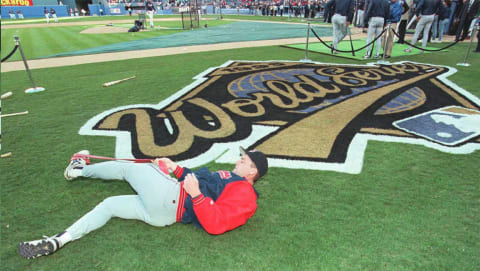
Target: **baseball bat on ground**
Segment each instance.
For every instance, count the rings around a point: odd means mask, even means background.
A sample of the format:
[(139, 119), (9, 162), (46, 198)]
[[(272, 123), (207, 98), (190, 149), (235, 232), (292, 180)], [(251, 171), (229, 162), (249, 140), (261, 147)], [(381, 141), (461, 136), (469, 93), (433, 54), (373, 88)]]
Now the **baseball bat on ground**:
[(1, 118), (5, 117), (14, 116), (21, 115), (25, 115), (29, 113), (28, 111), (23, 111), (25, 112), (21, 112), (6, 114), (0, 114), (0, 117), (3, 117)]
[(0, 96), (0, 99), (4, 99), (9, 97), (13, 95), (14, 94), (10, 91), (6, 93), (5, 93)]
[(1, 153), (0, 158), (5, 158), (10, 156), (13, 154), (10, 152), (8, 152), (6, 153), (2, 154)]
[(103, 87), (106, 87), (110, 86), (124, 82), (128, 80), (135, 79), (136, 77), (137, 76), (133, 76), (131, 77), (130, 77), (122, 79), (109, 82), (103, 84)]

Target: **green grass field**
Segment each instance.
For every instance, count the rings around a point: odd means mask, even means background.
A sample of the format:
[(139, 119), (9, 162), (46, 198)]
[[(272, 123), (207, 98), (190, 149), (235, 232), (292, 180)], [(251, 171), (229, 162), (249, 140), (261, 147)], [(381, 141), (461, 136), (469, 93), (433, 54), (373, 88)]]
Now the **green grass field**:
[[(94, 154), (114, 156), (115, 139), (111, 137), (80, 136), (77, 131), (92, 116), (118, 106), (134, 104), (156, 104), (191, 83), (194, 76), (210, 67), (216, 67), (230, 60), (298, 60), (305, 57), (302, 51), (276, 46), (188, 54), (32, 70), (37, 85), (45, 87), (47, 91), (27, 95), (22, 91), (30, 86), (25, 71), (1, 73), (1, 94), (12, 90), (13, 96), (2, 101), (2, 114), (29, 110), (29, 115), (2, 119), (2, 153), (13, 152), (11, 158), (0, 159), (1, 259), (2, 270), (349, 270), (478, 270), (480, 265), (480, 188), (478, 179), (480, 152), (464, 155), (449, 154), (417, 145), (369, 141), (365, 155), (362, 173), (357, 175), (325, 171), (271, 168), (267, 176), (255, 186), (260, 194), (258, 212), (243, 227), (219, 236), (211, 236), (191, 225), (176, 224), (165, 228), (152, 227), (142, 222), (113, 219), (104, 227), (64, 247), (53, 255), (32, 260), (22, 259), (17, 252), (17, 243), (59, 233), (108, 196), (135, 193), (126, 183), (83, 179), (68, 183), (63, 177), (63, 171), (72, 153), (87, 148)], [(459, 70), (448, 79), (480, 98), (480, 81), (475, 79), (480, 65), (480, 53), (471, 53), (469, 60), (471, 67), (460, 67), (455, 64), (462, 61), (468, 44), (460, 44), (444, 52), (404, 57), (394, 59), (451, 66)], [(330, 63), (352, 63), (352, 60), (312, 53), (308, 56), (314, 61)], [(109, 88), (103, 88), (102, 83), (133, 75), (138, 78)], [(67, 44), (66, 39), (53, 46), (60, 50), (73, 50), (76, 44)], [(233, 165), (210, 163), (208, 167), (213, 170), (230, 169)], [(51, 35), (72, 35), (59, 28), (51, 28)], [(34, 42), (40, 49), (53, 45), (41, 42)], [(94, 41), (85, 41), (84, 46), (93, 46)], [(33, 46), (33, 42), (25, 42), (25, 47)], [(2, 49), (4, 45), (4, 32), (2, 28)], [(106, 43), (111, 42), (108, 36), (103, 38)]]

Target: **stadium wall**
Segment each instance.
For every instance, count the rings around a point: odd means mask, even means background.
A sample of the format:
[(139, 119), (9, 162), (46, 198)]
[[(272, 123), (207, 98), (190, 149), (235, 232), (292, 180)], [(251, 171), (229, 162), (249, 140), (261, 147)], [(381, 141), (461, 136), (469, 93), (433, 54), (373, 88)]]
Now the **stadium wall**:
[(44, 7), (46, 7), (50, 12), (50, 8), (52, 8), (56, 11), (57, 17), (69, 16), (67, 10), (67, 6), (64, 5), (60, 6), (57, 4), (53, 5), (49, 5), (29, 6), (1, 6), (1, 19), (10, 19), (9, 11), (12, 9), (16, 16), (19, 9), (25, 18), (39, 18), (44, 17)]
[[(32, 0), (34, 6), (54, 6), (59, 5), (59, 2), (56, 0)], [(65, 4), (63, 1), (63, 0), (62, 1), (62, 3)]]

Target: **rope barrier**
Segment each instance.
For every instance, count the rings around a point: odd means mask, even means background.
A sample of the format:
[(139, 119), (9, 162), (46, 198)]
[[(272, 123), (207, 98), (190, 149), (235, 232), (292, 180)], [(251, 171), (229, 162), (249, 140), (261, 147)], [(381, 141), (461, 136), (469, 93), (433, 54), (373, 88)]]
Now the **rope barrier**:
[[(362, 47), (354, 50), (353, 45), (352, 46), (352, 50), (342, 50), (336, 49), (337, 52), (348, 53), (352, 53), (354, 56), (354, 53), (364, 49), (371, 45), (375, 42), (381, 37), (383, 36), (387, 29), (383, 29), (382, 33), (379, 35), (369, 43)], [(425, 51), (433, 52), (445, 50), (457, 44), (459, 42), (458, 40), (442, 48), (436, 49), (423, 49), (412, 44), (406, 41), (404, 42), (408, 45), (414, 48)], [(331, 50), (335, 50), (334, 48), (321, 39), (312, 27), (310, 27), (310, 29), (317, 39), (325, 46)], [(395, 37), (396, 35), (399, 39), (400, 38), (399, 34), (393, 29), (390, 30), (394, 33)]]
[[(420, 50), (432, 52), (441, 51), (449, 48), (457, 44), (459, 42), (458, 40), (442, 48), (436, 49), (423, 49), (420, 47), (418, 47), (406, 41), (404, 41), (406, 44), (412, 47)], [(392, 29), (392, 32), (399, 38), (400, 38), (399, 34), (397, 34), (395, 30)], [(423, 38), (427, 38), (429, 37), (425, 37)]]
[(1, 61), (2, 63), (9, 59), (16, 51), (18, 49), (19, 45), (15, 45), (15, 47), (13, 49), (8, 55), (1, 59)]
[[(360, 51), (366, 48), (374, 43), (377, 39), (381, 38), (384, 33), (385, 33), (386, 29), (384, 29), (381, 34), (371, 41), (371, 42), (360, 48), (355, 50), (342, 50), (336, 49), (337, 50), (336, 51), (344, 53), (352, 53)], [(332, 50), (335, 50), (334, 48), (325, 43), (317, 34), (314, 30), (313, 28), (310, 28), (319, 41), (328, 48)]]

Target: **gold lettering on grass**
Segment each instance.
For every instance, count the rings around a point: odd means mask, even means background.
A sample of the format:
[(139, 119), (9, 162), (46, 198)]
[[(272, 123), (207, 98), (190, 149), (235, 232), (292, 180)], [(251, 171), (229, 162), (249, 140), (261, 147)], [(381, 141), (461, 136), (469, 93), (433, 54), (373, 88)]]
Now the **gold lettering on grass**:
[[(437, 70), (389, 85), (381, 87), (361, 95), (352, 98), (331, 106), (323, 110), (313, 114), (297, 122), (276, 134), (256, 148), (268, 155), (287, 155), (297, 157), (326, 159), (332, 153), (332, 149), (340, 133), (361, 113), (381, 98), (395, 90), (414, 83), (440, 72), (441, 68)], [(288, 145), (283, 143), (288, 141)], [(309, 141), (309, 145), (304, 143)], [(338, 112), (344, 112), (339, 115)], [(315, 130), (315, 133), (310, 132)], [(315, 148), (310, 147), (315, 145)]]
[[(170, 121), (175, 124), (177, 138), (174, 143), (166, 146), (159, 146), (155, 143), (153, 129), (151, 125), (151, 116), (143, 109), (132, 109), (119, 112), (111, 115), (102, 122), (99, 128), (104, 129), (118, 129), (119, 121), (123, 116), (131, 114), (135, 115), (135, 128), (137, 132), (137, 141), (140, 151), (144, 154), (151, 157), (155, 157), (161, 154), (163, 156), (172, 156), (187, 151), (194, 144), (195, 137), (199, 137), (211, 139), (227, 137), (233, 134), (236, 130), (233, 120), (219, 107), (201, 98), (194, 98), (185, 102), (193, 104), (210, 112), (220, 122), (216, 130), (203, 130), (189, 120), (181, 110), (170, 112)], [(162, 113), (157, 116), (163, 116)]]
[(324, 98), (328, 93), (339, 94), (341, 90), (338, 86), (331, 84), (328, 89), (305, 75), (300, 75), (297, 77), (303, 81), (297, 82), (292, 85), (286, 82), (278, 80), (270, 80), (265, 82), (266, 86), (272, 91), (268, 93), (260, 92), (252, 94), (252, 99), (241, 98), (232, 100), (223, 104), (222, 106), (228, 109), (233, 113), (245, 117), (256, 117), (264, 115), (266, 111), (262, 103), (265, 99), (269, 99), (276, 107), (283, 109), (295, 109), (302, 105), (302, 104), (311, 102), (315, 98)]
[[(267, 80), (263, 82), (270, 92), (259, 91), (250, 94), (250, 98), (235, 98), (220, 105), (216, 105), (200, 97), (195, 97), (208, 86), (220, 78), (220, 76), (214, 76), (199, 87), (154, 116), (150, 115), (146, 109), (131, 109), (115, 113), (103, 120), (99, 127), (101, 129), (118, 129), (120, 120), (123, 116), (133, 114), (135, 118), (135, 127), (128, 128), (137, 131), (139, 151), (148, 156), (153, 157), (160, 155), (165, 156), (174, 156), (188, 151), (193, 145), (196, 138), (215, 139), (223, 138), (233, 135), (236, 131), (237, 127), (226, 110), (236, 115), (247, 118), (260, 117), (266, 114), (264, 101), (269, 101), (274, 106), (287, 112), (292, 112), (305, 106), (319, 106), (348, 93), (342, 93), (342, 88), (348, 91), (351, 87), (367, 86), (373, 84), (387, 76), (392, 77), (409, 72), (416, 73), (414, 77), (384, 86), (340, 102), (336, 102), (323, 110), (310, 115), (277, 133), (257, 147), (269, 155), (286, 155), (299, 157), (320, 158), (328, 158), (339, 135), (356, 117), (382, 97), (398, 89), (445, 70), (441, 68), (410, 64), (395, 65), (367, 68), (359, 70), (349, 71), (341, 67), (335, 67), (327, 66), (316, 69), (316, 73), (331, 78), (331, 83), (320, 83), (313, 78), (302, 74), (295, 76), (301, 81), (293, 83), (281, 80)], [(173, 143), (165, 146), (156, 145), (152, 124), (167, 119), (173, 130), (172, 135)], [(266, 68), (270, 65), (235, 66), (230, 72), (237, 72), (257, 68)], [(202, 116), (188, 115), (184, 110), (186, 103), (188, 108), (197, 107), (199, 112), (208, 111)], [(283, 126), (290, 124), (284, 121), (263, 121), (263, 124)], [(208, 123), (208, 129), (202, 128)], [(289, 144), (283, 144), (287, 138)], [(312, 144), (303, 144), (306, 140)]]
[[(418, 72), (421, 70), (414, 65), (408, 64), (403, 65), (397, 65), (376, 67), (347, 72), (341, 67), (323, 67), (316, 70), (317, 74), (330, 77), (337, 84), (319, 84), (314, 80), (305, 75), (299, 75), (296, 77), (302, 81), (291, 84), (287, 82), (279, 80), (269, 80), (264, 82), (271, 92), (259, 92), (251, 94), (251, 99), (246, 98), (234, 99), (221, 105), (237, 115), (245, 117), (258, 117), (264, 115), (266, 111), (263, 104), (265, 99), (269, 99), (277, 107), (283, 109), (298, 109), (301, 105), (311, 102), (316, 98), (323, 98), (328, 94), (340, 94), (341, 90), (340, 86), (351, 87), (367, 86), (369, 82), (375, 82), (384, 78), (382, 75), (387, 75), (394, 76), (408, 72)], [(432, 69), (432, 67), (418, 65), (425, 69)], [(433, 71), (437, 71), (444, 70), (437, 68)], [(319, 100), (319, 104), (323, 102), (323, 100)]]

